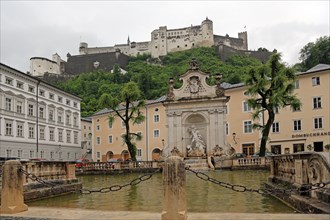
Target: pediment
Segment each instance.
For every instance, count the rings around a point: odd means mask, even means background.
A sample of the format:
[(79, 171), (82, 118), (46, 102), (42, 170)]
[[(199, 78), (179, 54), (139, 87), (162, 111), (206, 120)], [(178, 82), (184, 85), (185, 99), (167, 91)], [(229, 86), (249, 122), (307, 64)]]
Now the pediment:
[(224, 96), (224, 90), (220, 84), (221, 75), (217, 75), (216, 78), (217, 84), (213, 86), (208, 85), (206, 81), (209, 77), (209, 74), (203, 72), (199, 70), (199, 68), (195, 59), (192, 59), (189, 70), (185, 73), (180, 76), (180, 80), (182, 81), (182, 86), (178, 89), (173, 89), (173, 80), (170, 80), (169, 85), (169, 90), (167, 96), (167, 100), (185, 100), (189, 99), (210, 98), (214, 98)]

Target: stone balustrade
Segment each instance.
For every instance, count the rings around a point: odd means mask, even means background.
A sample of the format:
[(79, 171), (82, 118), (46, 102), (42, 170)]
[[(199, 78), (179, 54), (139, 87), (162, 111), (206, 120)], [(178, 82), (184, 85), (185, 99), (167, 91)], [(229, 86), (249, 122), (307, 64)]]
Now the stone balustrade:
[[(280, 188), (285, 187), (293, 190), (294, 195), (288, 194), (284, 194), (277, 196), (290, 203), (299, 210), (305, 212), (321, 212), (330, 213), (330, 184), (325, 185), (323, 188), (318, 189), (315, 184), (322, 183), (329, 183), (330, 179), (330, 154), (327, 152), (305, 152), (299, 153), (273, 156), (271, 162), (271, 173), (267, 185), (271, 188)], [(294, 189), (300, 190), (302, 192), (297, 191)], [(312, 203), (315, 199), (316, 203)]]
[[(59, 195), (79, 190), (83, 186), (78, 181), (75, 174), (75, 163), (65, 162), (44, 161), (40, 162), (20, 161), (22, 162), (17, 161), (24, 172), (20, 172), (22, 176), (22, 181), (24, 189), (24, 200), (27, 201), (43, 198), (51, 196)], [(6, 174), (2, 173), (2, 177), (0, 183), (3, 188), (2, 182)], [(0, 168), (4, 169), (5, 164), (1, 164)]]
[[(22, 169), (31, 174), (33, 174), (41, 179), (45, 181), (60, 180), (72, 180), (76, 179), (75, 172), (75, 165), (74, 163), (64, 162), (50, 162), (46, 161), (48, 162), (21, 162), (22, 164)], [(34, 183), (37, 181), (31, 179), (25, 176), (23, 184), (27, 184)]]
[(89, 173), (89, 171), (101, 171), (105, 172), (110, 171), (108, 172), (115, 171), (126, 171), (152, 169), (157, 169), (161, 167), (162, 162), (154, 161), (127, 161), (123, 162), (94, 162), (82, 163), (76, 164), (76, 170), (78, 174), (81, 173)]

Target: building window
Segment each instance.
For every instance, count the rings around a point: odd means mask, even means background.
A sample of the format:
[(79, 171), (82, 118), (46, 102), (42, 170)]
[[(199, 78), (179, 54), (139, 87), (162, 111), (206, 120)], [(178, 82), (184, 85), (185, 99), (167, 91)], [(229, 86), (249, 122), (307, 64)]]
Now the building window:
[(100, 129), (100, 125), (97, 125), (96, 128), (97, 131), (101, 130)]
[(74, 126), (78, 126), (77, 121), (77, 116), (74, 116), (73, 118), (73, 122)]
[(12, 109), (12, 99), (10, 98), (6, 98), (5, 101), (6, 99), (5, 104), (5, 108), (7, 111), (11, 111)]
[(137, 157), (142, 157), (142, 149), (137, 149)]
[(62, 103), (63, 102), (63, 98), (59, 96), (58, 97), (58, 102)]
[(34, 93), (35, 89), (33, 86), (29, 86), (28, 89), (29, 92)]
[(30, 155), (29, 153), (30, 158), (34, 158), (35, 156), (34, 155), (34, 151), (32, 150), (30, 150)]
[(294, 120), (294, 124), (293, 129), (295, 131), (301, 131), (301, 120)]
[(71, 122), (70, 114), (66, 114), (66, 125), (71, 125), (70, 120)]
[(8, 149), (6, 151), (6, 155), (7, 157), (11, 157), (11, 154), (12, 150)]
[(66, 143), (67, 141), (67, 143), (71, 143), (71, 131), (66, 131), (67, 137)]
[(112, 136), (108, 136), (108, 142), (111, 144), (113, 141), (113, 137)]
[(58, 131), (58, 140), (59, 142), (63, 142), (63, 131), (64, 130), (60, 129)]
[(18, 155), (17, 153), (18, 158), (21, 158), (22, 156), (22, 152), (23, 154), (22, 150), (18, 150)]
[(280, 129), (279, 124), (279, 122), (274, 122), (272, 126), (272, 132), (275, 133), (279, 133)]
[(66, 99), (66, 105), (70, 106), (71, 103), (70, 100)]
[(293, 144), (293, 151), (294, 153), (299, 152), (305, 151), (304, 150), (304, 144), (302, 143), (298, 143), (300, 144)]
[(276, 105), (274, 108), (273, 106), (273, 110), (275, 114), (278, 114), (279, 113), (279, 109)]
[(31, 104), (29, 104), (28, 107), (28, 115), (30, 116), (34, 116), (34, 106)]
[(28, 132), (29, 130), (29, 136), (28, 137), (30, 138), (34, 138), (34, 128), (35, 130), (34, 125), (29, 125)]
[(78, 144), (78, 132), (74, 132), (74, 144)]
[(301, 111), (301, 110), (300, 106), (296, 106), (298, 107), (294, 107), (293, 110), (292, 108), (293, 112)]
[(97, 158), (100, 158), (101, 154), (100, 152), (97, 152)]
[(244, 133), (252, 133), (252, 121), (244, 121)]
[(319, 129), (323, 128), (323, 120), (320, 116), (319, 118), (314, 118), (314, 129)]
[(154, 115), (154, 122), (156, 123), (160, 121), (160, 119), (159, 115)]
[(61, 124), (63, 123), (62, 116), (63, 113), (62, 112), (58, 112), (58, 123), (62, 123)]
[(23, 89), (23, 83), (22, 82), (18, 82), (17, 80), (17, 88), (22, 89)]
[(299, 80), (296, 80), (294, 83), (294, 89), (299, 89)]
[(54, 110), (53, 109), (49, 109), (49, 119), (50, 121), (54, 121)]
[(5, 82), (5, 83), (9, 85), (13, 85), (13, 79), (6, 77)]
[(321, 97), (314, 97), (313, 100), (313, 108), (316, 109), (321, 108), (322, 107), (321, 102)]
[(110, 130), (113, 126), (113, 122), (112, 124), (109, 120), (108, 127), (109, 125), (109, 128)]
[(318, 77), (312, 77), (312, 85), (315, 86), (320, 85), (320, 77), (316, 76)]
[(229, 124), (227, 122), (225, 125), (225, 130), (227, 136), (229, 133)]
[(49, 94), (49, 99), (54, 100), (54, 94), (50, 93)]
[(77, 102), (73, 102), (73, 105), (76, 109), (78, 105), (77, 106)]
[(50, 152), (50, 159), (54, 159), (54, 152)]
[(17, 137), (23, 137), (23, 124), (17, 124)]
[(124, 129), (125, 125), (125, 122), (123, 121), (121, 121), (121, 125)]
[(70, 152), (67, 152), (67, 159), (70, 159)]
[(253, 143), (251, 144), (243, 144), (242, 147), (242, 153), (246, 155), (246, 156), (253, 155), (254, 155), (255, 151), (255, 148)]
[(59, 160), (62, 160), (62, 152), (59, 152)]
[(16, 112), (22, 114), (23, 110), (22, 112), (22, 108), (23, 104), (22, 101), (17, 101), (16, 104)]
[(12, 130), (12, 122), (6, 122), (6, 133), (4, 133), (8, 136), (12, 136), (13, 135), (12, 132), (13, 128)]
[(251, 110), (251, 108), (246, 100), (245, 102), (244, 100), (243, 104), (243, 108), (244, 112), (250, 112)]
[(158, 130), (154, 130), (153, 134), (154, 133), (153, 137), (154, 136), (155, 137), (159, 137), (160, 135), (160, 131)]
[(49, 128), (49, 140), (51, 141), (55, 141), (55, 133), (54, 135), (55, 131), (55, 128)]
[(45, 127), (40, 127), (39, 132), (39, 136), (40, 140), (44, 140), (45, 138)]
[(99, 144), (100, 144), (100, 137), (97, 137), (96, 139), (96, 143)]
[(43, 97), (45, 96), (45, 91), (43, 90), (39, 90), (39, 95)]
[(44, 107), (40, 107), (39, 110), (39, 118), (45, 118), (44, 115)]

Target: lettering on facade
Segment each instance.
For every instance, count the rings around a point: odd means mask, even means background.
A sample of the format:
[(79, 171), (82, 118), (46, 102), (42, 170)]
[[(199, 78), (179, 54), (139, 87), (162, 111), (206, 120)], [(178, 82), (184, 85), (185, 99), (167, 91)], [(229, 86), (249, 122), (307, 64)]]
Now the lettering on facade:
[(294, 134), (293, 133), (292, 138), (298, 138), (309, 137), (324, 136), (328, 136), (326, 135), (330, 136), (330, 131), (326, 132), (318, 132), (312, 133), (298, 134)]

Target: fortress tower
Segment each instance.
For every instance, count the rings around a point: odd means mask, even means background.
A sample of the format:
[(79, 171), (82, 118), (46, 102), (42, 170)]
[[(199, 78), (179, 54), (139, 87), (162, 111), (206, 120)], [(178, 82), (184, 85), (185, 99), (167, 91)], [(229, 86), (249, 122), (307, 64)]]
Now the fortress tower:
[(243, 32), (239, 32), (238, 34), (238, 38), (243, 40), (243, 44), (242, 48), (243, 47), (242, 49), (244, 50), (248, 50), (247, 32), (245, 31)]

